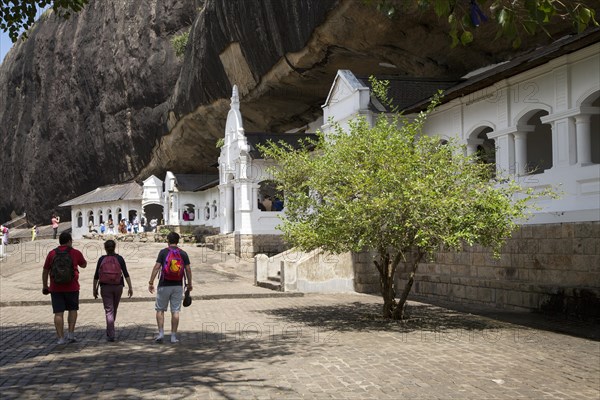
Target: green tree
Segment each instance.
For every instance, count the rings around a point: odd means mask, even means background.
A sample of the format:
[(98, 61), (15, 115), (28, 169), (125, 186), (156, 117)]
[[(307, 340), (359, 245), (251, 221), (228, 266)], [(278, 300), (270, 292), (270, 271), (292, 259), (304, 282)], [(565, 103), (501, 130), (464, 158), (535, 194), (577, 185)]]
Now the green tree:
[[(339, 126), (327, 134), (319, 133), (316, 140), (304, 142), (299, 150), (283, 143), (271, 143), (260, 150), (279, 165), (271, 171), (281, 190), (285, 193), (286, 212), (279, 227), (289, 243), (305, 251), (321, 248), (332, 253), (375, 251), (374, 264), (379, 272), (384, 318), (402, 319), (407, 298), (411, 290), (418, 264), (442, 248), (460, 251), (463, 245), (481, 244), (498, 252), (519, 221), (526, 217), (534, 195), (511, 180), (501, 184), (491, 179), (490, 166), (463, 155), (463, 149), (454, 142), (441, 144), (438, 138), (422, 135), (423, 125), (438, 101), (437, 97), (428, 110), (410, 121), (397, 113), (392, 117), (381, 115), (371, 127), (362, 117), (352, 121), (346, 131)], [(401, 265), (409, 275), (406, 285), (401, 289), (396, 286)], [(385, 90), (386, 84), (374, 84), (375, 90)]]
[(580, 32), (591, 25), (598, 26), (595, 16), (596, 11), (591, 4), (599, 5), (597, 1), (523, 0), (518, 1), (508, 0), (362, 0), (366, 3), (375, 6), (380, 11), (391, 18), (399, 14), (413, 11), (417, 9), (424, 11), (432, 10), (439, 17), (447, 20), (449, 25), (449, 34), (452, 39), (452, 47), (460, 43), (466, 45), (474, 40), (474, 35), (478, 26), (490, 22), (496, 25), (497, 38), (504, 37), (512, 41), (513, 47), (520, 47), (522, 35), (533, 35), (541, 30), (547, 32), (546, 27), (558, 20), (567, 20), (571, 21), (576, 31)]
[(51, 4), (54, 12), (58, 15), (64, 18), (69, 18), (72, 13), (81, 11), (89, 0), (12, 0), (10, 1), (2, 1), (0, 7), (0, 27), (4, 32), (8, 32), (10, 37), (13, 42), (17, 40), (21, 31), (26, 30), (34, 24), (38, 9), (42, 9)]

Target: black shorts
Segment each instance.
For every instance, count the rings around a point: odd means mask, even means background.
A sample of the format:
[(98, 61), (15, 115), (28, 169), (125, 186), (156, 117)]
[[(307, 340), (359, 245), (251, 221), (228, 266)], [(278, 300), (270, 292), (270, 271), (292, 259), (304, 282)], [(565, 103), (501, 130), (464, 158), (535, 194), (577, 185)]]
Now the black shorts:
[(78, 310), (79, 306), (79, 291), (74, 291), (72, 292), (55, 292), (51, 293), (51, 299), (52, 303), (53, 313), (61, 313), (65, 311), (65, 310), (69, 311)]

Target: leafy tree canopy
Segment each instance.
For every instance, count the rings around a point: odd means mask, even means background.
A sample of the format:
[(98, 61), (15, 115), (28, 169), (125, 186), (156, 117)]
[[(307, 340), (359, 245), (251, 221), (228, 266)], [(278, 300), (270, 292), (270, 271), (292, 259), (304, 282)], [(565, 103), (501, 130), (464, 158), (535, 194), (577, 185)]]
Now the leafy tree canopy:
[(449, 34), (452, 40), (452, 48), (459, 43), (466, 45), (473, 41), (476, 28), (482, 24), (493, 23), (497, 25), (497, 38), (503, 37), (512, 41), (513, 47), (519, 48), (522, 35), (532, 35), (540, 31), (547, 32), (546, 27), (559, 19), (571, 21), (577, 32), (581, 32), (591, 25), (598, 26), (595, 16), (597, 11), (589, 5), (592, 1), (550, 0), (406, 0), (362, 0), (366, 3), (373, 5), (380, 11), (391, 18), (398, 14), (417, 8), (424, 11), (433, 10), (438, 17), (446, 19), (449, 24)]
[(0, 27), (4, 32), (8, 32), (10, 37), (13, 42), (17, 40), (21, 31), (25, 31), (32, 26), (35, 20), (38, 9), (42, 9), (52, 4), (53, 12), (64, 18), (69, 18), (72, 13), (81, 11), (89, 0), (3, 0), (0, 4)]
[[(369, 250), (377, 252), (374, 263), (380, 274), (381, 291), (384, 299), (383, 317), (403, 319), (404, 307), (419, 262), (441, 248), (460, 250), (463, 245), (478, 244), (491, 247), (496, 253), (521, 219), (526, 218), (532, 199), (537, 196), (510, 180), (500, 185), (494, 178), (490, 166), (464, 155), (462, 147), (453, 142), (441, 145), (439, 138), (423, 135), (424, 123), (439, 99), (435, 99), (427, 111), (410, 121), (397, 113), (392, 117), (381, 115), (372, 127), (361, 117), (351, 122), (348, 129), (337, 126), (333, 132), (319, 133), (317, 140), (306, 142), (303, 148), (296, 150), (282, 143), (272, 143), (261, 149), (266, 157), (275, 160), (278, 166), (272, 169), (273, 176), (285, 194), (286, 212), (280, 227), (289, 243), (305, 251), (318, 248), (335, 253)], [(397, 302), (397, 273), (400, 263), (407, 268), (409, 279)], [(385, 92), (387, 84), (379, 82), (373, 85), (375, 91)]]

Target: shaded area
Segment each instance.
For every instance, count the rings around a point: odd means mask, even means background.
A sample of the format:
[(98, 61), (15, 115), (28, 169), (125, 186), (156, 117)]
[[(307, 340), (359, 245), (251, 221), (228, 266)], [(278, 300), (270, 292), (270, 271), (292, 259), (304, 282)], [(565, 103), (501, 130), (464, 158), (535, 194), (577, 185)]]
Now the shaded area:
[(361, 302), (351, 302), (353, 303), (327, 306), (321, 306), (282, 308), (264, 311), (266, 314), (287, 320), (296, 323), (301, 323), (313, 327), (318, 327), (323, 329), (343, 332), (350, 331), (392, 331), (403, 332), (426, 331), (477, 330), (490, 330), (511, 327), (505, 323), (427, 304), (411, 303), (407, 308), (407, 318), (401, 322), (381, 318), (381, 304), (377, 304)]
[(171, 399), (204, 398), (208, 395), (227, 399), (255, 397), (262, 393), (275, 390), (285, 396), (296, 394), (290, 388), (268, 384), (276, 380), (272, 376), (260, 374), (259, 363), (275, 364), (284, 361), (285, 357), (299, 351), (306, 355), (312, 354), (309, 337), (293, 340), (282, 334), (269, 332), (269, 340), (264, 340), (265, 333), (259, 324), (250, 324), (225, 330), (209, 324), (206, 330), (185, 333), (183, 342), (176, 344), (168, 343), (168, 335), (164, 344), (156, 344), (152, 341), (156, 326), (140, 324), (128, 324), (117, 328), (117, 343), (104, 342), (104, 330), (94, 325), (78, 327), (76, 331), (79, 343), (57, 346), (53, 328), (50, 324), (25, 324), (16, 326), (1, 326), (0, 335), (3, 345), (0, 355), (0, 385), (2, 389), (2, 399), (20, 398), (44, 394), (44, 398), (84, 397), (95, 398), (100, 395), (113, 398), (167, 397)]
[(539, 313), (520, 312), (514, 311), (500, 310), (471, 305), (463, 305), (454, 303), (421, 299), (416, 297), (423, 301), (427, 301), (438, 306), (455, 310), (455, 312), (470, 313), (499, 321), (517, 325), (529, 328), (564, 334), (593, 340), (600, 341), (600, 322), (591, 320), (582, 320), (567, 314), (555, 315), (550, 315)]

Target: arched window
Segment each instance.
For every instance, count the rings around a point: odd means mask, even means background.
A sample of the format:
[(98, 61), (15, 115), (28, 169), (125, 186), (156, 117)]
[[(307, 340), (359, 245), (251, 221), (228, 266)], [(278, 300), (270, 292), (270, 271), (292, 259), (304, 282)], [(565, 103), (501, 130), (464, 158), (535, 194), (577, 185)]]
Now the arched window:
[(94, 224), (94, 213), (91, 209), (89, 212), (88, 210), (88, 226), (90, 221), (91, 222), (93, 226)]
[(83, 215), (81, 211), (78, 211), (76, 215), (77, 227), (80, 228), (83, 226)]
[(133, 222), (137, 214), (137, 210), (133, 209), (130, 209), (128, 213), (128, 220), (129, 222)]
[(117, 221), (119, 222), (123, 219), (122, 214), (122, 210), (121, 208), (117, 208), (116, 210), (117, 216)]
[(99, 223), (103, 223), (104, 222), (103, 215), (103, 211), (101, 210), (100, 209), (98, 213), (99, 217)]
[(217, 206), (217, 201), (215, 200), (213, 200), (212, 209), (212, 217), (214, 220), (217, 216), (218, 207)]
[(209, 202), (206, 202), (206, 204), (204, 208), (204, 220), (209, 220), (210, 218), (210, 206)]
[[(283, 193), (277, 189), (277, 186), (275, 182), (271, 180), (266, 180), (261, 182), (260, 182), (259, 186), (257, 204), (259, 210), (264, 211), (281, 211), (283, 208)], [(274, 203), (276, 205), (274, 208)]]
[(496, 149), (494, 140), (487, 137), (489, 133), (493, 132), (492, 128), (488, 126), (484, 126), (473, 131), (473, 132), (467, 142), (467, 155), (474, 154), (477, 161), (481, 163), (488, 164), (490, 167), (490, 172), (492, 176), (495, 176), (496, 168)]
[(526, 146), (527, 144), (525, 173), (538, 174), (552, 167), (552, 130), (550, 124), (542, 124), (540, 117), (548, 115), (547, 111), (540, 110), (536, 112), (528, 118), (525, 124), (534, 127), (532, 131), (526, 133)]
[(196, 216), (195, 204), (188, 203), (184, 205), (182, 216), (183, 221), (194, 221)]

